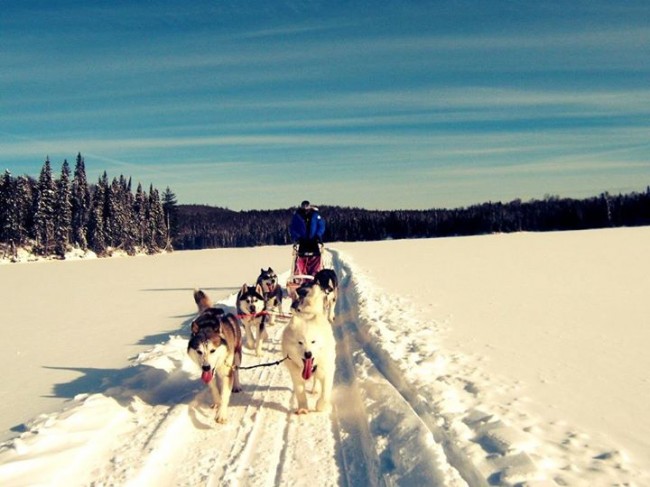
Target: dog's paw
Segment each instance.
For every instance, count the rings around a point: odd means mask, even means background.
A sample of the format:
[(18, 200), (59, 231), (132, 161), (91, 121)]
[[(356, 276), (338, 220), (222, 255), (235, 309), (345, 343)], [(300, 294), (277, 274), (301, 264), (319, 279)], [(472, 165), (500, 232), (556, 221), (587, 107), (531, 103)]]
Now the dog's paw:
[(328, 413), (332, 411), (332, 407), (331, 403), (318, 400), (316, 406), (316, 411), (320, 412), (324, 412)]
[(297, 415), (303, 415), (308, 413), (309, 412), (307, 408), (300, 408), (295, 411), (296, 416)]
[(220, 410), (216, 413), (215, 420), (215, 422), (219, 424), (223, 424), (227, 423), (227, 412)]

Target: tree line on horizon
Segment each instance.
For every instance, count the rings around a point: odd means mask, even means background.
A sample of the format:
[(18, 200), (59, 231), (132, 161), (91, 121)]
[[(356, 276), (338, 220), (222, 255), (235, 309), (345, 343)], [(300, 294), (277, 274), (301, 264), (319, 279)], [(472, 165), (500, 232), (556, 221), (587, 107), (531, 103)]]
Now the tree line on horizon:
[(16, 258), (16, 249), (20, 247), (30, 247), (33, 253), (43, 256), (54, 256), (62, 258), (73, 248), (92, 251), (100, 257), (118, 249), (130, 255), (140, 252), (154, 253), (171, 247), (170, 227), (176, 204), (175, 196), (168, 187), (161, 198), (159, 190), (150, 185), (148, 194), (139, 182), (134, 195), (131, 180), (122, 175), (109, 181), (106, 170), (99, 178), (96, 184), (89, 184), (86, 175), (84, 158), (78, 153), (72, 176), (67, 159), (63, 161), (59, 178), (54, 178), (49, 157), (44, 161), (38, 180), (28, 176), (13, 177), (8, 169), (0, 179), (0, 243), (4, 254)]
[[(529, 231), (536, 232), (589, 229), (613, 227), (650, 225), (650, 186), (643, 192), (614, 195), (605, 192), (591, 198), (579, 199), (548, 196), (543, 199), (524, 202), (519, 199), (506, 203), (490, 202), (457, 209), (401, 210), (372, 210), (333, 206), (319, 206), (327, 225), (325, 241), (363, 241), (416, 238), (429, 238)], [(227, 247), (244, 247), (264, 245), (284, 245), (292, 243), (287, 229), (294, 209), (238, 211), (202, 205), (177, 205), (178, 225), (174, 233), (173, 244), (175, 249), (182, 250)]]
[[(14, 177), (8, 170), (0, 180), (0, 254), (15, 256), (17, 247), (30, 247), (35, 254), (63, 258), (68, 251), (75, 248), (105, 256), (118, 249), (132, 255), (138, 252), (154, 253), (159, 251), (291, 244), (288, 228), (294, 209), (235, 211), (224, 208), (204, 205), (178, 204), (175, 195), (168, 186), (162, 194), (150, 184), (148, 194), (139, 182), (134, 194), (131, 179), (121, 175), (110, 182), (105, 171), (95, 185), (87, 182), (84, 158), (78, 153), (72, 178), (67, 160), (63, 162), (59, 178), (53, 178), (49, 157), (45, 160), (38, 179), (27, 176)], [(379, 210), (321, 205), (320, 210), (327, 223), (326, 241), (363, 241), (416, 238), (429, 238), (529, 231), (542, 232), (628, 226), (650, 225), (650, 186), (643, 192), (613, 195), (606, 192), (584, 199), (577, 199), (548, 196), (541, 200), (501, 202), (491, 202), (455, 209), (403, 210)]]

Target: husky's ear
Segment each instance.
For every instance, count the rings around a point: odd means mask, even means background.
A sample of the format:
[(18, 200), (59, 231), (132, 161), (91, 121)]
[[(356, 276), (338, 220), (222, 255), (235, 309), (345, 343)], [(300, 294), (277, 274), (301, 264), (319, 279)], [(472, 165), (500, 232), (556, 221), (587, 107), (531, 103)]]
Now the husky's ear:
[(199, 330), (199, 326), (195, 320), (191, 322), (191, 331), (192, 335), (195, 335)]
[(272, 268), (270, 267), (269, 267), (267, 272), (269, 273), (273, 273), (274, 272)]
[(255, 288), (256, 293), (260, 294), (258, 295), (263, 295), (263, 289), (261, 285), (262, 284), (257, 284)]
[(260, 274), (262, 274), (266, 272), (263, 268), (260, 268)]
[(241, 294), (243, 294), (247, 292), (247, 289), (248, 287), (246, 283), (244, 283), (240, 291)]

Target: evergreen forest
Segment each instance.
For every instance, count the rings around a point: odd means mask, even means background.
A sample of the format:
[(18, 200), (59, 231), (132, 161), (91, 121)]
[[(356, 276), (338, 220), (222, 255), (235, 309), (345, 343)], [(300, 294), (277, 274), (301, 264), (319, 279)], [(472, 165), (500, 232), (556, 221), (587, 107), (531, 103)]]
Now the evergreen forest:
[[(54, 176), (49, 158), (45, 160), (38, 179), (28, 176), (13, 177), (8, 170), (0, 179), (0, 257), (14, 256), (18, 247), (27, 247), (35, 254), (62, 258), (73, 248), (92, 251), (102, 257), (120, 249), (130, 255), (140, 252), (153, 253), (162, 251), (291, 244), (288, 228), (294, 208), (270, 210), (235, 211), (219, 207), (178, 203), (175, 195), (168, 186), (162, 193), (151, 185), (146, 192), (140, 183), (133, 192), (131, 179), (121, 175), (110, 180), (105, 171), (93, 185), (87, 181), (84, 158), (78, 153), (72, 174), (67, 160), (63, 162), (58, 178)], [(613, 195), (606, 192), (584, 199), (577, 199), (548, 196), (541, 200), (484, 203), (456, 209), (400, 210), (374, 210), (324, 205), (319, 208), (327, 224), (326, 241), (353, 241), (460, 236), (527, 231), (542, 232), (628, 226), (650, 225), (650, 185), (644, 191)]]
[(93, 251), (99, 256), (105, 256), (116, 250), (121, 250), (130, 255), (140, 252), (152, 253), (171, 248), (170, 219), (171, 210), (164, 208), (176, 205), (175, 197), (169, 188), (162, 194), (151, 185), (147, 193), (139, 183), (134, 194), (131, 181), (122, 175), (110, 181), (105, 171), (94, 185), (87, 181), (84, 158), (78, 153), (73, 174), (67, 161), (63, 162), (59, 176), (55, 177), (48, 157), (45, 161), (37, 180), (29, 176), (14, 177), (7, 170), (0, 179), (0, 257), (15, 257), (17, 247), (27, 247), (33, 254), (63, 258), (68, 251), (74, 248)]
[[(490, 202), (457, 209), (403, 210), (371, 210), (333, 206), (319, 206), (320, 212), (327, 222), (326, 241), (363, 241), (393, 239), (429, 238), (529, 231), (536, 232), (574, 230), (627, 226), (650, 225), (650, 186), (645, 191), (614, 195), (607, 193), (584, 199), (576, 199), (548, 196), (541, 200), (501, 202)], [(176, 209), (178, 222), (174, 232), (174, 249), (194, 249), (264, 245), (282, 245), (292, 243), (287, 229), (294, 209), (259, 211), (234, 211), (222, 208), (194, 205), (179, 205)]]

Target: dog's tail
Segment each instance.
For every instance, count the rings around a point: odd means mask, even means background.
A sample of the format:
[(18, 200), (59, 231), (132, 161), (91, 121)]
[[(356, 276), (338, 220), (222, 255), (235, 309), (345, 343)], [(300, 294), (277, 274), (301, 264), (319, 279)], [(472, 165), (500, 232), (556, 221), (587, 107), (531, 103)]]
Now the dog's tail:
[(205, 292), (200, 289), (195, 289), (193, 294), (195, 302), (198, 308), (199, 312), (202, 312), (207, 309), (213, 306), (212, 302)]
[(200, 289), (194, 289), (193, 296), (196, 304), (198, 305), (200, 301), (206, 297), (207, 297), (205, 293)]

